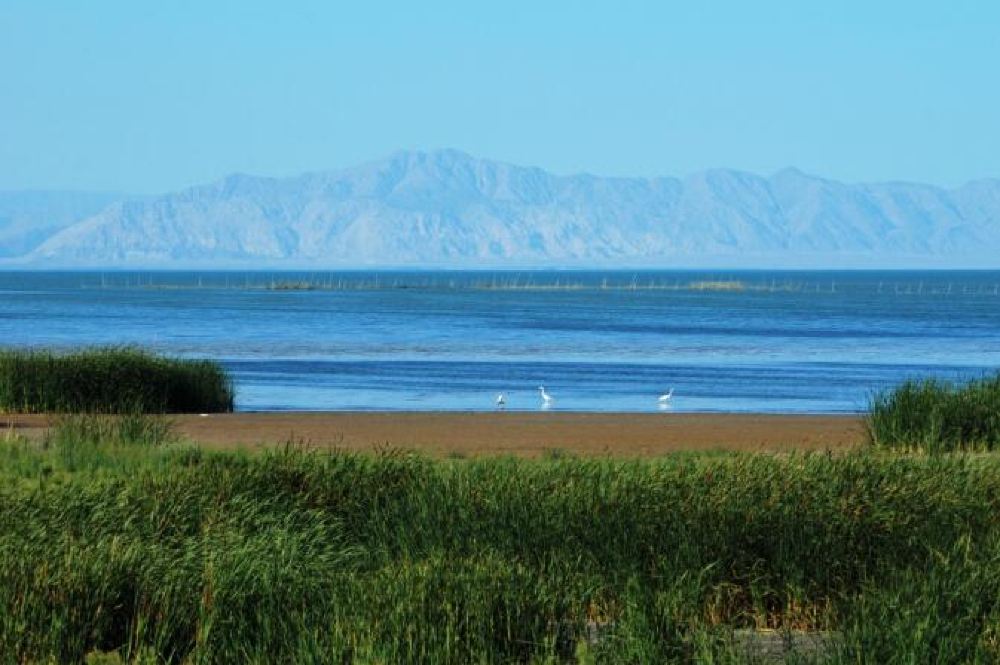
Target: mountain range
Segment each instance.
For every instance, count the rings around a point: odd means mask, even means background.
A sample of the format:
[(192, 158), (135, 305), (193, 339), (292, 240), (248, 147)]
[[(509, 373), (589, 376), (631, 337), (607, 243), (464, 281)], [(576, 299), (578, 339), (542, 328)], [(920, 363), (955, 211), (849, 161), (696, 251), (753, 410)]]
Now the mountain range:
[(386, 159), (343, 170), (280, 179), (236, 174), (216, 182), (158, 196), (131, 198), (108, 194), (0, 193), (0, 265), (20, 267), (252, 268), (423, 267), (1000, 267), (1000, 180), (978, 180), (953, 189), (910, 183), (847, 184), (787, 169), (766, 177), (720, 168), (681, 178), (631, 178), (564, 175), (477, 158), (455, 150), (398, 152)]

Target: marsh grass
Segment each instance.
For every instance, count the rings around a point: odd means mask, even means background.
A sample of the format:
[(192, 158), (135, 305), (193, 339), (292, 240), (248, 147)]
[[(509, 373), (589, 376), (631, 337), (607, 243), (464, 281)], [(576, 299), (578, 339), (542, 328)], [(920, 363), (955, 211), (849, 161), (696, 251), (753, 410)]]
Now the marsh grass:
[[(0, 652), (13, 662), (349, 662), (484, 663), (533, 662), (747, 662), (745, 631), (769, 630), (834, 636), (821, 650), (794, 656), (793, 662), (889, 662), (972, 662), (996, 659), (1000, 613), (1000, 458), (990, 455), (905, 456), (871, 451), (841, 455), (670, 457), (648, 461), (578, 458), (433, 460), (386, 447), (374, 454), (308, 451), (295, 444), (260, 454), (214, 453), (166, 441), (157, 423), (69, 419), (46, 447), (24, 441), (0, 443)], [(85, 450), (85, 460), (62, 454)]]
[(142, 414), (115, 415), (93, 414), (75, 414), (58, 416), (40, 441), (14, 436), (0, 438), (0, 482), (22, 483), (29, 478), (44, 483), (54, 479), (58, 481), (68, 477), (79, 477), (79, 472), (97, 473), (112, 475), (140, 468), (151, 468), (160, 464), (174, 465), (178, 456), (201, 457), (200, 449), (189, 446), (180, 446), (181, 440), (174, 430), (173, 421), (167, 417)]
[(933, 379), (908, 381), (893, 389), (877, 394), (872, 399), (867, 416), (867, 428), (870, 441), (876, 446), (886, 448), (917, 449), (933, 453), (957, 450), (994, 450), (1000, 447), (1000, 374), (958, 384)]
[(144, 446), (160, 446), (177, 441), (172, 421), (167, 417), (133, 412), (124, 414), (66, 414), (56, 417), (44, 439), (44, 446), (57, 446), (78, 447), (83, 445), (95, 447)]
[(126, 413), (135, 412), (168, 413), (201, 412), (224, 412), (233, 410), (233, 389), (231, 379), (219, 364), (212, 361), (169, 358), (131, 347), (106, 347), (63, 353), (46, 350), (0, 350), (0, 412)]

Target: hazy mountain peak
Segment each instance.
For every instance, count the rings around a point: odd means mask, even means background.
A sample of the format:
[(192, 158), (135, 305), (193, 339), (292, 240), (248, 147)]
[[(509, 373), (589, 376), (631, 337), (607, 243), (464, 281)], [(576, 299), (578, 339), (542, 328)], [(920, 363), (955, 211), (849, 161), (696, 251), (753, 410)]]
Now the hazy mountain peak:
[(391, 154), (387, 161), (401, 163), (409, 166), (427, 164), (450, 165), (475, 163), (481, 160), (461, 150), (449, 148), (442, 149), (418, 150), (399, 150)]
[(818, 181), (822, 181), (823, 178), (808, 173), (797, 167), (786, 167), (773, 173), (769, 179), (776, 182), (783, 182), (790, 183), (795, 182)]

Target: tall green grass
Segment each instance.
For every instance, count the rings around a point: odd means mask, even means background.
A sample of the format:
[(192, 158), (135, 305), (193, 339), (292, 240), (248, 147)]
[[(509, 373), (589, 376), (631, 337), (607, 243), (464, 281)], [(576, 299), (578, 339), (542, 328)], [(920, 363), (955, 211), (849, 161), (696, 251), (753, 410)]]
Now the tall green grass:
[(233, 410), (233, 384), (224, 369), (216, 362), (205, 360), (188, 360), (162, 357), (137, 348), (113, 347), (62, 353), (45, 350), (0, 350), (0, 412), (87, 412), (110, 413), (143, 412), (223, 412)]
[(876, 395), (872, 400), (867, 417), (868, 434), (871, 442), (879, 447), (921, 449), (933, 452), (951, 451), (961, 449), (994, 450), (1000, 447), (1000, 374), (994, 376), (957, 384), (932, 379), (908, 381), (893, 389)]
[(258, 455), (212, 453), (174, 445), (144, 445), (141, 435), (72, 447), (73, 428), (84, 437), (90, 425), (71, 424), (64, 433), (77, 458), (21, 441), (0, 444), (0, 651), (10, 662), (78, 662), (85, 657), (175, 663), (279, 662), (422, 663), (597, 662), (751, 662), (739, 630), (813, 631), (826, 636), (825, 647), (796, 662), (990, 662), (1000, 658), (1000, 520), (1000, 456), (902, 456), (869, 451), (843, 455), (669, 457), (651, 462), (558, 457), (542, 460), (434, 460), (389, 450), (375, 455), (304, 452), (294, 447)]

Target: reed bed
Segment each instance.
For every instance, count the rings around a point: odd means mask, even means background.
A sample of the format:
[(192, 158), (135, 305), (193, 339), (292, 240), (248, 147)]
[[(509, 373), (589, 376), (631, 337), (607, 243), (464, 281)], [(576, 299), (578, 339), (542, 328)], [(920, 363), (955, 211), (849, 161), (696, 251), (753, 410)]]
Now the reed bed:
[(875, 395), (868, 410), (867, 423), (869, 438), (874, 445), (885, 448), (909, 448), (937, 452), (960, 450), (994, 450), (1000, 447), (1000, 374), (959, 384), (932, 379), (908, 381), (895, 388)]
[[(216, 453), (161, 441), (156, 423), (140, 428), (123, 420), (92, 423), (85, 420), (66, 421), (46, 447), (19, 441), (0, 443), (0, 652), (10, 662), (325, 662), (502, 663), (515, 662), (751, 662), (745, 636), (767, 629), (822, 637), (819, 648), (789, 657), (798, 662), (994, 662), (1000, 655), (1000, 458), (992, 455), (907, 456), (870, 450), (846, 455), (685, 455), (650, 461), (575, 458), (435, 460), (389, 449), (373, 454), (309, 452), (294, 445), (262, 454)], [(104, 428), (110, 434), (74, 448), (73, 442)]]
[(157, 412), (164, 413), (232, 411), (234, 396), (232, 382), (223, 368), (214, 361), (169, 358), (131, 347), (109, 347), (63, 353), (46, 350), (0, 350), (0, 412), (78, 412), (95, 413)]
[(128, 274), (116, 278), (103, 276), (98, 284), (81, 283), (81, 288), (170, 290), (204, 289), (246, 291), (378, 291), (382, 290), (536, 292), (650, 291), (695, 292), (708, 291), (770, 293), (837, 293), (837, 281), (797, 281), (771, 279), (751, 281), (724, 276), (710, 276), (704, 279), (641, 273), (630, 274), (612, 273), (608, 276), (580, 275), (570, 271), (562, 275), (510, 272), (478, 275), (474, 277), (427, 274), (364, 273), (299, 275), (292, 273), (241, 275), (237, 274), (192, 276), (187, 280), (164, 281), (163, 276)]
[(83, 289), (105, 289), (184, 290), (197, 289), (251, 291), (347, 291), (398, 290), (451, 291), (455, 290), (524, 291), (669, 291), (698, 293), (718, 291), (728, 294), (850, 294), (887, 297), (932, 298), (939, 302), (956, 297), (997, 298), (1000, 294), (1000, 284), (988, 273), (972, 282), (966, 277), (956, 283), (933, 278), (920, 279), (839, 280), (831, 274), (830, 280), (781, 271), (768, 275), (753, 275), (741, 270), (731, 273), (689, 273), (685, 271), (619, 271), (597, 272), (573, 270), (559, 271), (510, 270), (470, 271), (460, 274), (390, 270), (385, 272), (357, 271), (332, 272), (316, 271), (172, 273), (123, 272), (81, 275), (79, 285)]

